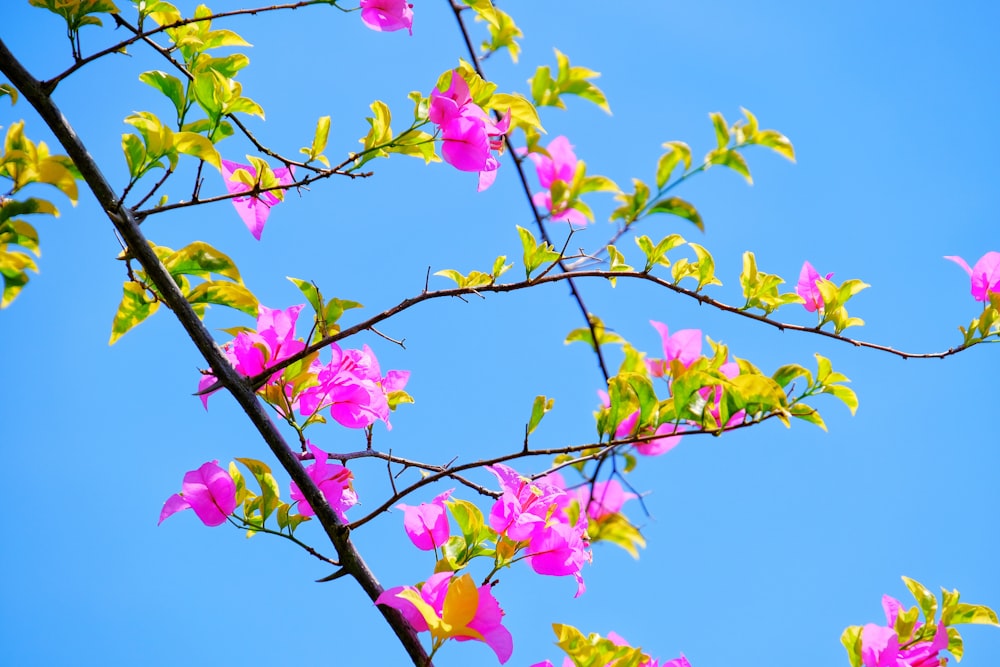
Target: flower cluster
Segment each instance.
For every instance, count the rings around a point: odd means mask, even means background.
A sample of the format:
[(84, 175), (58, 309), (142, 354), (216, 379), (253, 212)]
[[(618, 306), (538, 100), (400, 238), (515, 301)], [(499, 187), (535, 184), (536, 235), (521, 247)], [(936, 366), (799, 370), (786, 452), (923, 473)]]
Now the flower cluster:
[[(250, 191), (256, 188), (278, 185), (289, 185), (294, 182), (294, 166), (272, 170), (276, 183), (261, 182), (256, 168), (252, 165), (245, 165), (222, 159), (222, 173), (227, 190), (231, 195)], [(253, 196), (236, 197), (231, 200), (237, 212), (256, 240), (260, 240), (263, 229), (272, 207), (282, 201), (283, 190), (260, 192)]]
[(581, 570), (584, 563), (591, 560), (587, 535), (587, 519), (575, 511), (573, 496), (546, 478), (532, 481), (521, 476), (511, 468), (498, 464), (488, 468), (500, 481), (501, 495), (494, 504), (489, 515), (489, 526), (502, 537), (518, 545), (525, 543), (528, 564), (536, 573), (557, 576), (573, 575), (577, 582), (576, 598), (585, 591)]
[[(276, 387), (279, 391), (265, 392), (266, 396), (284, 416), (295, 410), (308, 418), (323, 409), (329, 409), (331, 417), (341, 425), (351, 428), (366, 428), (379, 419), (389, 427), (389, 395), (404, 388), (409, 378), (409, 371), (389, 371), (383, 378), (377, 359), (370, 348), (342, 350), (337, 344), (330, 344), (332, 360), (325, 364), (316, 357), (306, 371), (313, 377), (311, 382), (286, 382), (282, 371), (275, 372), (268, 378), (265, 387)], [(256, 331), (241, 331), (232, 342), (224, 346), (224, 353), (237, 371), (246, 376), (256, 376), (267, 368), (304, 350), (306, 343), (295, 338), (296, 322), (303, 304), (280, 310), (259, 306)], [(214, 375), (205, 374), (199, 382), (199, 392), (207, 409), (208, 388), (217, 382)]]
[(546, 191), (535, 193), (532, 198), (533, 203), (549, 212), (551, 221), (560, 221), (578, 225), (587, 225), (587, 219), (584, 213), (566, 204), (566, 201), (553, 201), (553, 184), (559, 180), (565, 189), (572, 183), (577, 167), (578, 160), (568, 139), (564, 136), (557, 136), (545, 148), (546, 155), (540, 152), (527, 152), (525, 148), (519, 149), (519, 153), (526, 156), (535, 166), (540, 185)]
[(369, 28), (376, 31), (387, 32), (406, 29), (412, 37), (413, 5), (403, 0), (361, 0), (360, 4), (362, 21)]
[(441, 572), (433, 575), (418, 587), (409, 586), (392, 588), (384, 591), (375, 602), (399, 610), (417, 632), (430, 631), (435, 652), (448, 638), (458, 641), (478, 640), (486, 643), (495, 653), (501, 663), (506, 663), (513, 651), (513, 642), (510, 633), (501, 623), (504, 613), (492, 593), (491, 587), (488, 583), (477, 588), (469, 574), (455, 577), (453, 572)]
[(511, 116), (509, 110), (499, 122), (494, 122), (486, 111), (473, 101), (468, 84), (458, 70), (452, 70), (448, 88), (442, 91), (436, 88), (431, 92), (428, 110), (428, 118), (437, 125), (442, 139), (441, 155), (445, 161), (461, 171), (479, 172), (478, 190), (483, 191), (492, 185), (496, 178), (496, 171), (501, 164), (492, 151), (502, 151), (503, 139), (510, 127)]
[(970, 267), (964, 259), (958, 256), (948, 256), (944, 258), (954, 262), (964, 269), (971, 279), (971, 293), (976, 301), (989, 302), (989, 293), (1000, 294), (1000, 252), (990, 251), (979, 259), (974, 266)]
[[(909, 642), (901, 647), (898, 635), (894, 627), (902, 605), (899, 601), (887, 595), (883, 595), (883, 606), (886, 616), (886, 626), (868, 624), (863, 627), (861, 635), (861, 652), (862, 662), (865, 667), (943, 667), (948, 659), (939, 656), (940, 651), (945, 650), (949, 644), (947, 628), (943, 623), (939, 623), (930, 641)], [(915, 630), (921, 629), (919, 623)]]

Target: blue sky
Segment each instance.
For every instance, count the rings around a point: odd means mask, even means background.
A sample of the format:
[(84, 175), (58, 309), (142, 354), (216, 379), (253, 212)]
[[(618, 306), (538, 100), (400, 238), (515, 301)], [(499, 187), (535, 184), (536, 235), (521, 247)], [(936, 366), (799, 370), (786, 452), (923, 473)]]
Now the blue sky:
[[(739, 303), (740, 256), (753, 249), (761, 269), (794, 280), (804, 259), (841, 280), (857, 277), (872, 285), (852, 302), (850, 312), (867, 320), (856, 337), (912, 351), (941, 351), (961, 342), (957, 328), (977, 315), (966, 275), (943, 255), (976, 258), (1000, 247), (996, 221), (997, 165), (991, 149), (1000, 47), (994, 35), (1000, 9), (984, 2), (946, 8), (939, 3), (686, 3), (630, 2), (626, 12), (608, 3), (504, 2), (526, 35), (519, 66), (500, 53), (485, 63), (499, 90), (524, 92), (536, 64), (554, 64), (553, 46), (598, 72), (614, 115), (577, 100), (541, 116), (550, 136), (567, 135), (590, 170), (627, 185), (633, 176), (650, 181), (664, 140), (685, 140), (701, 155), (712, 147), (711, 110), (734, 120), (743, 106), (794, 141), (797, 165), (763, 150), (747, 151), (755, 186), (720, 168), (701, 175), (677, 193), (697, 205), (707, 225), (704, 235), (680, 219), (652, 218), (638, 231), (656, 238), (677, 231), (713, 252), (723, 285), (712, 296)], [(666, 456), (644, 461), (629, 481), (644, 492), (649, 515), (630, 507), (649, 544), (637, 562), (612, 545), (596, 544), (585, 596), (573, 600), (574, 583), (514, 568), (495, 589), (516, 642), (510, 666), (560, 659), (548, 624), (566, 622), (588, 632), (616, 631), (663, 660), (684, 652), (696, 667), (748, 664), (846, 666), (838, 638), (845, 625), (882, 621), (881, 594), (906, 598), (900, 575), (962, 591), (965, 600), (1000, 607), (997, 549), (998, 458), (992, 407), (999, 365), (996, 349), (984, 345), (943, 361), (907, 361), (814, 336), (761, 327), (645, 285), (584, 283), (588, 307), (641, 350), (660, 352), (651, 318), (677, 329), (698, 327), (765, 371), (821, 353), (850, 378), (862, 404), (854, 418), (836, 401), (815, 401), (830, 429), (772, 423), (718, 437), (690, 437)], [(190, 512), (155, 526), (162, 502), (179, 488), (183, 473), (210, 459), (267, 458), (267, 450), (227, 397), (215, 396), (207, 413), (193, 394), (203, 362), (165, 311), (108, 347), (107, 342), (124, 275), (112, 229), (89, 193), (57, 220), (40, 220), (41, 272), (0, 319), (6, 389), (0, 409), (8, 519), (0, 558), (0, 663), (13, 665), (406, 664), (406, 658), (367, 599), (350, 582), (312, 583), (329, 572), (285, 542), (202, 526)], [(175, 248), (200, 238), (229, 253), (262, 303), (277, 308), (303, 302), (285, 275), (316, 281), (326, 294), (364, 303), (346, 322), (383, 310), (422, 289), (427, 268), (486, 269), (498, 254), (521, 258), (515, 227), (532, 221), (509, 162), (490, 191), (476, 194), (475, 176), (397, 156), (372, 163), (374, 179), (321, 182), (275, 209), (260, 243), (251, 238), (228, 203), (149, 218), (142, 228), (155, 242)], [(382, 329), (407, 343), (404, 351), (370, 334), (355, 340), (373, 346), (384, 368), (409, 369), (415, 403), (394, 414), (392, 433), (377, 425), (374, 445), (417, 460), (468, 461), (519, 447), (534, 395), (554, 396), (557, 405), (532, 438), (539, 447), (590, 442), (601, 377), (588, 350), (561, 342), (581, 321), (564, 288), (559, 286), (477, 300), (433, 302), (409, 311)], [(410, 114), (408, 91), (429, 89), (465, 53), (446, 2), (417, 1), (413, 36), (369, 32), (356, 16), (322, 6), (227, 23), (251, 42), (251, 66), (238, 77), (268, 115), (249, 124), (260, 138), (285, 154), (309, 143), (317, 116), (331, 115), (330, 157), (356, 150), (370, 101), (381, 98), (403, 120)], [(114, 183), (125, 183), (121, 118), (138, 109), (167, 114), (166, 102), (137, 80), (140, 71), (161, 66), (134, 48), (132, 57), (104, 58), (61, 85), (55, 99)], [(18, 1), (5, 10), (0, 37), (42, 79), (66, 68), (70, 56), (58, 18)], [(415, 553), (393, 512), (353, 534), (384, 586), (413, 583), (428, 576), (433, 559)], [(1000, 657), (1000, 630), (966, 625), (966, 666), (985, 667)], [(379, 504), (387, 489), (382, 464), (352, 464), (363, 511)], [(610, 195), (590, 197), (599, 222), (573, 238), (573, 246), (598, 247), (612, 235)], [(495, 664), (486, 646), (474, 642), (445, 647), (436, 665)], [(363, 448), (363, 436), (331, 425), (315, 430), (312, 440), (332, 452)], [(25, 102), (0, 108), (0, 126), (25, 117), (29, 137), (47, 136)], [(246, 316), (216, 307), (206, 320), (213, 329), (251, 323)], [(84, 32), (85, 51), (106, 45), (121, 33)], [(789, 322), (809, 325), (814, 317), (795, 305), (779, 312)], [(222, 156), (241, 161), (250, 146), (228, 139)], [(321, 546), (318, 528), (306, 524), (299, 536)], [(222, 179), (209, 173), (205, 189), (221, 193)], [(547, 460), (520, 463), (526, 473), (546, 468)], [(172, 190), (172, 199), (189, 196), (188, 182)], [(630, 241), (618, 244), (634, 260), (639, 253)], [(408, 501), (428, 501), (442, 486)]]

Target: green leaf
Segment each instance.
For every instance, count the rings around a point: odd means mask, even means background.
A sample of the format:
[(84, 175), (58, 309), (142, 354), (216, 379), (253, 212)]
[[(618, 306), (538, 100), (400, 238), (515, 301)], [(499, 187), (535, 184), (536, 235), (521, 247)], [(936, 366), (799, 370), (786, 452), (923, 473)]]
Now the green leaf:
[(171, 101), (175, 108), (176, 116), (179, 121), (184, 114), (185, 104), (185, 92), (183, 83), (176, 77), (161, 71), (155, 70), (143, 72), (139, 77), (140, 81), (145, 83), (160, 91)]
[(234, 459), (241, 463), (253, 474), (261, 489), (259, 509), (263, 523), (281, 503), (280, 498), (280, 488), (267, 465), (260, 461), (254, 459), (238, 457)]
[(183, 275), (193, 275), (201, 277), (207, 277), (212, 273), (223, 276), (242, 284), (242, 279), (234, 263), (230, 258), (207, 243), (200, 241), (195, 241), (168, 256), (163, 262), (169, 272), (174, 276)]
[(744, 177), (748, 184), (752, 185), (753, 181), (746, 161), (742, 154), (732, 149), (724, 150), (720, 149), (710, 152), (706, 157), (706, 161), (711, 165), (718, 165), (726, 167), (735, 171)]
[(955, 658), (956, 662), (961, 662), (964, 652), (964, 647), (962, 638), (958, 630), (952, 627), (947, 627), (948, 643), (947, 650)]
[(996, 613), (989, 606), (963, 603), (957, 603), (951, 606), (945, 607), (942, 613), (941, 623), (947, 625), (970, 624), (982, 624), (987, 625), (1000, 626), (1000, 622)]
[(144, 173), (146, 165), (146, 149), (141, 139), (137, 135), (130, 133), (122, 134), (122, 147), (126, 160), (129, 174), (134, 180)]
[(134, 281), (126, 281), (123, 286), (123, 298), (114, 317), (109, 345), (113, 345), (118, 339), (158, 309), (160, 302), (148, 300), (144, 288)]
[(914, 597), (924, 615), (925, 623), (929, 624), (933, 624), (937, 616), (937, 600), (936, 596), (920, 583), (904, 575), (902, 579), (906, 587)]
[(864, 627), (860, 626), (850, 626), (845, 629), (841, 636), (841, 642), (847, 651), (849, 658), (852, 667), (861, 667), (862, 663), (861, 649), (862, 651), (861, 634)]
[(0, 85), (0, 97), (6, 96), (10, 97), (11, 106), (17, 103), (18, 97), (18, 91), (10, 84), (4, 83)]
[(486, 526), (482, 512), (475, 504), (460, 499), (452, 498), (445, 502), (464, 537), (468, 549), (472, 549), (482, 541), (484, 532), (489, 533), (490, 529)]
[(691, 159), (691, 152), (690, 148), (686, 143), (679, 141), (670, 141), (663, 144), (663, 147), (669, 150), (661, 156), (658, 161), (656, 173), (656, 183), (658, 188), (663, 189), (670, 177), (672, 173), (679, 164), (683, 164), (685, 171), (690, 169)]
[(489, 0), (462, 0), (464, 4), (473, 9), (477, 15), (494, 26), (498, 26), (499, 24), (492, 2)]
[(532, 408), (531, 415), (526, 430), (527, 434), (532, 433), (538, 425), (546, 413), (553, 409), (554, 403), (554, 399), (540, 395), (535, 397)]
[(677, 197), (669, 197), (656, 202), (650, 207), (649, 214), (660, 213), (665, 213), (675, 215), (688, 220), (694, 224), (699, 230), (704, 231), (704, 225), (700, 215), (693, 205), (684, 200)]
[(816, 425), (825, 431), (828, 431), (824, 421), (816, 409), (801, 402), (796, 402), (789, 407), (789, 413), (794, 417)]
[(207, 281), (199, 284), (186, 294), (186, 298), (192, 305), (203, 304), (215, 304), (227, 306), (238, 310), (252, 316), (257, 316), (259, 305), (257, 298), (243, 285), (226, 281)]
[(855, 414), (859, 404), (856, 393), (851, 389), (842, 385), (828, 385), (823, 388), (823, 393), (828, 393), (841, 400), (849, 409), (852, 415)]
[(753, 143), (770, 148), (794, 163), (795, 161), (795, 155), (792, 143), (782, 134), (774, 130), (764, 130), (759, 132), (755, 135)]
[(597, 521), (591, 520), (588, 527), (588, 534), (592, 543), (602, 541), (613, 543), (628, 552), (633, 558), (638, 559), (639, 555), (638, 549), (646, 547), (646, 542), (640, 531), (620, 513), (614, 513), (606, 516)]
[[(622, 344), (626, 342), (619, 334), (607, 330), (601, 319), (595, 315), (588, 313), (588, 319), (597, 338), (597, 345), (614, 344)], [(569, 344), (573, 342), (585, 342), (593, 348), (595, 347), (594, 338), (589, 327), (583, 327), (570, 332), (565, 339), (564, 344)]]
[(218, 151), (209, 139), (199, 134), (181, 131), (173, 134), (173, 145), (177, 152), (195, 157), (215, 167), (221, 171), (221, 157)]
[(724, 149), (729, 143), (730, 139), (730, 135), (727, 123), (721, 113), (717, 112), (713, 112), (709, 114), (715, 131), (718, 149)]
[(304, 294), (310, 304), (313, 308), (315, 313), (320, 314), (323, 312), (322, 298), (316, 286), (310, 282), (291, 277), (285, 277), (290, 281)]
[(813, 386), (813, 380), (812, 373), (803, 366), (796, 364), (789, 364), (780, 367), (773, 373), (772, 377), (779, 386), (784, 388), (788, 386), (790, 382), (799, 377), (805, 377), (807, 382), (807, 386)]
[(304, 148), (299, 150), (307, 155), (308, 161), (317, 160), (329, 168), (329, 160), (322, 154), (327, 145), (331, 121), (330, 116), (323, 116), (318, 119), (312, 143), (309, 149)]
[(509, 111), (511, 115), (511, 128), (520, 127), (525, 130), (533, 129), (544, 133), (537, 110), (533, 104), (521, 95), (515, 94), (495, 93), (490, 100), (487, 108), (498, 111), (502, 116)]

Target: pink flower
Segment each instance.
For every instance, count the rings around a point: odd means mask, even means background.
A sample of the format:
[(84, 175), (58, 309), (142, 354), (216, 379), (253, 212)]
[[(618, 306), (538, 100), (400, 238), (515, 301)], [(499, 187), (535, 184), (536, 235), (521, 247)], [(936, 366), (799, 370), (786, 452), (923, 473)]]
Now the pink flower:
[(956, 256), (949, 256), (943, 257), (960, 265), (971, 277), (971, 293), (975, 300), (985, 302), (989, 300), (988, 293), (1000, 293), (1000, 252), (991, 251), (987, 253), (977, 261), (974, 267), (970, 267), (963, 258)]
[[(557, 180), (562, 181), (567, 187), (573, 181), (578, 161), (573, 151), (573, 147), (565, 136), (555, 137), (545, 148), (549, 155), (533, 152), (526, 155), (536, 168), (540, 185), (547, 192), (538, 192), (532, 196), (534, 204), (552, 213), (551, 220), (583, 225), (587, 224), (587, 218), (582, 212), (570, 207), (566, 207), (558, 202), (559, 210), (553, 210), (553, 204), (551, 190), (553, 183)], [(521, 149), (520, 153), (525, 154), (525, 149)]]
[[(703, 387), (698, 390), (698, 395), (706, 402), (702, 409), (710, 413), (716, 425), (721, 425), (721, 402), (724, 389), (722, 385), (716, 385), (712, 387)], [(719, 371), (728, 378), (734, 378), (740, 374), (738, 363), (728, 362), (719, 367)], [(724, 426), (729, 427), (742, 422), (746, 415), (745, 410), (740, 410), (730, 416)], [(710, 397), (712, 402), (708, 404)]]
[(428, 114), (429, 119), (437, 125), (441, 133), (442, 141), (441, 153), (444, 160), (459, 170), (479, 172), (478, 190), (482, 191), (490, 187), (495, 180), (500, 163), (491, 151), (502, 151), (504, 135), (509, 131), (511, 118), (509, 110), (499, 121), (494, 122), (488, 113), (472, 101), (467, 83), (457, 70), (452, 70), (449, 88), (443, 92), (435, 88), (431, 93)]
[(512, 654), (513, 642), (509, 631), (501, 624), (504, 613), (493, 596), (491, 586), (487, 584), (476, 588), (469, 573), (456, 578), (452, 572), (442, 572), (433, 575), (418, 588), (410, 586), (390, 588), (379, 595), (375, 602), (397, 609), (417, 632), (430, 631), (435, 643), (450, 639), (461, 641), (475, 640), (484, 642), (494, 651), (501, 663), (507, 662)]
[(597, 521), (607, 516), (620, 512), (625, 502), (638, 497), (634, 494), (625, 491), (620, 483), (615, 478), (607, 481), (597, 482), (593, 486), (587, 485), (575, 489), (572, 493), (578, 500), (582, 508), (586, 508), (587, 516), (591, 519)]
[[(824, 302), (820, 291), (816, 283), (822, 277), (808, 261), (804, 262), (796, 288), (796, 293), (806, 301), (803, 305), (808, 312), (814, 312), (824, 307)], [(830, 273), (825, 276), (827, 280), (831, 279), (834, 274)]]
[[(237, 371), (248, 377), (255, 376), (262, 372), (269, 366), (279, 362), (305, 349), (305, 342), (295, 339), (295, 327), (297, 318), (304, 305), (292, 306), (285, 310), (271, 309), (259, 304), (258, 311), (256, 332), (240, 332), (232, 342), (223, 347), (226, 356)], [(205, 374), (199, 382), (198, 389), (202, 391), (216, 382), (215, 375)], [(273, 384), (279, 380), (281, 372), (277, 372), (268, 379), (268, 384)], [(206, 410), (209, 394), (200, 394), (201, 399)]]
[(652, 435), (661, 436), (657, 438), (635, 444), (635, 449), (640, 455), (649, 456), (658, 456), (666, 453), (671, 450), (679, 444), (681, 440), (681, 435), (674, 435), (678, 429), (678, 425), (668, 422), (659, 425)]
[[(259, 193), (257, 196), (237, 197), (231, 200), (242, 220), (251, 232), (255, 239), (260, 240), (263, 228), (270, 213), (270, 209), (282, 200), (271, 191)], [(233, 179), (236, 171), (242, 169), (249, 173), (253, 180), (257, 178), (256, 169), (251, 165), (241, 164), (222, 159), (222, 172), (228, 193), (233, 194), (250, 191), (252, 187), (238, 179)], [(294, 167), (290, 166), (286, 168), (278, 168), (272, 171), (280, 184), (289, 185), (294, 182)]]
[(573, 575), (578, 585), (576, 597), (586, 590), (581, 573), (582, 565), (590, 560), (589, 543), (586, 535), (587, 519), (581, 515), (571, 525), (568, 512), (573, 499), (571, 495), (555, 483), (556, 477), (528, 480), (509, 467), (498, 464), (487, 468), (499, 479), (502, 493), (491, 509), (489, 524), (495, 531), (513, 542), (527, 542), (526, 560), (536, 573), (557, 576)]
[(225, 522), (227, 517), (234, 512), (236, 505), (236, 488), (233, 480), (227, 471), (218, 466), (218, 460), (204, 463), (199, 469), (185, 473), (181, 492), (172, 496), (165, 502), (160, 515), (158, 524), (176, 512), (186, 509), (193, 509), (198, 518), (207, 526), (218, 526)]
[(364, 428), (381, 419), (390, 431), (388, 393), (404, 389), (409, 377), (409, 371), (389, 371), (385, 377), (381, 376), (379, 364), (373, 352), (366, 344), (362, 350), (351, 349), (344, 351), (334, 343), (329, 347), (333, 355), (332, 361), (325, 365), (317, 361), (312, 368), (317, 375), (318, 384), (307, 388), (294, 398), (293, 404), (305, 417), (329, 406), (331, 416), (340, 424), (349, 428)]
[[(894, 627), (901, 604), (891, 596), (883, 595), (883, 606), (887, 621), (886, 627), (868, 623), (863, 627), (861, 636), (862, 650), (862, 662), (865, 667), (943, 667), (948, 659), (939, 656), (940, 651), (945, 650), (949, 643), (946, 625), (938, 624), (932, 639), (907, 644), (905, 648), (900, 648), (899, 639)], [(919, 623), (915, 628), (917, 632), (922, 627)]]
[(401, 0), (361, 0), (361, 18), (365, 25), (374, 31), (397, 31), (403, 29), (407, 29), (412, 37), (413, 5)]
[[(661, 424), (651, 433), (647, 427), (642, 429), (635, 435), (642, 436), (656, 435), (661, 437), (633, 444), (638, 454), (646, 456), (659, 456), (669, 451), (679, 444), (682, 435), (674, 435), (678, 429), (677, 425), (669, 422)], [(633, 435), (641, 411), (635, 411), (624, 419), (616, 426), (615, 439), (624, 439)], [(602, 390), (597, 391), (604, 409), (610, 408), (610, 399), (608, 393)], [(657, 362), (663, 364), (662, 359)]]
[(702, 356), (702, 332), (698, 329), (689, 329), (679, 330), (670, 336), (668, 326), (663, 323), (651, 320), (650, 324), (658, 331), (661, 337), (664, 355), (664, 359), (649, 359), (645, 361), (651, 375), (655, 377), (663, 377), (669, 373), (671, 360), (678, 360), (686, 369)]
[(400, 504), (395, 507), (404, 512), (404, 529), (415, 546), (419, 549), (427, 551), (439, 548), (448, 541), (450, 532), (445, 503), (454, 489), (450, 489), (434, 498), (430, 503), (422, 503), (418, 506), (412, 506)]
[[(338, 464), (328, 464), (328, 453), (307, 441), (307, 445), (314, 457), (314, 463), (306, 467), (305, 471), (321, 491), (327, 502), (341, 520), (347, 522), (345, 514), (346, 510), (355, 505), (358, 499), (352, 485), (353, 474), (346, 468)], [(302, 516), (315, 516), (315, 511), (305, 499), (299, 488), (293, 480), (291, 484), (291, 499), (299, 501), (298, 510)]]

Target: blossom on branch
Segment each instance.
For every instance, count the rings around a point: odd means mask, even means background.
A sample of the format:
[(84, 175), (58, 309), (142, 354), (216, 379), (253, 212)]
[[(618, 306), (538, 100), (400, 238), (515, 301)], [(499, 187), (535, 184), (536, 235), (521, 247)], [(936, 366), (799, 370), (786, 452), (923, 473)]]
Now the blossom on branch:
[[(270, 187), (276, 185), (289, 185), (294, 182), (294, 167), (272, 169), (276, 183), (262, 183), (254, 165), (246, 165), (222, 159), (222, 173), (227, 190), (231, 194), (249, 192), (257, 187)], [(282, 201), (284, 192), (280, 190), (260, 192), (255, 196), (236, 197), (231, 200), (237, 212), (256, 240), (260, 240), (263, 228), (269, 215), (271, 208)]]
[(455, 577), (453, 572), (442, 572), (433, 575), (419, 587), (407, 586), (387, 589), (376, 599), (376, 603), (397, 609), (417, 632), (430, 631), (435, 649), (447, 640), (465, 641), (474, 640), (484, 642), (493, 650), (502, 664), (508, 661), (512, 654), (513, 642), (510, 633), (501, 623), (504, 613), (492, 593), (491, 586), (486, 584), (477, 588), (470, 574)]
[(557, 136), (545, 148), (548, 154), (533, 152), (527, 153), (525, 148), (520, 149), (519, 153), (526, 156), (535, 166), (540, 185), (546, 191), (533, 194), (533, 203), (549, 212), (551, 221), (561, 221), (579, 225), (587, 225), (587, 218), (584, 213), (561, 202), (553, 202), (552, 191), (553, 184), (559, 180), (567, 190), (573, 181), (577, 166), (578, 160), (568, 139), (564, 136)]
[[(353, 475), (345, 466), (328, 463), (329, 454), (307, 440), (307, 446), (314, 456), (314, 462), (304, 469), (322, 493), (331, 508), (344, 523), (348, 522), (344, 512), (359, 502), (352, 485)], [(296, 483), (293, 480), (290, 484), (291, 490), (290, 496), (294, 500), (299, 501), (298, 512), (304, 516), (315, 516), (315, 511), (306, 500)]]
[[(268, 367), (302, 351), (305, 347), (305, 343), (295, 338), (295, 328), (298, 315), (304, 305), (293, 306), (283, 310), (258, 305), (257, 330), (251, 332), (241, 331), (233, 341), (223, 346), (223, 352), (235, 369), (244, 376), (251, 377), (262, 372)], [(217, 381), (213, 374), (205, 374), (199, 382), (198, 389), (202, 392)], [(276, 383), (280, 378), (280, 371), (268, 378), (267, 384)], [(202, 393), (200, 397), (206, 409), (210, 393)]]
[(218, 526), (225, 522), (227, 517), (234, 512), (236, 505), (236, 486), (230, 474), (219, 466), (217, 459), (204, 464), (196, 470), (185, 473), (181, 492), (172, 496), (164, 503), (157, 525), (176, 512), (187, 509), (193, 509), (198, 518), (207, 526)]
[[(867, 623), (861, 630), (861, 654), (863, 667), (943, 667), (948, 659), (939, 656), (940, 651), (945, 650), (949, 642), (947, 628), (944, 624), (938, 624), (932, 639), (916, 642), (907, 642), (904, 646), (900, 645), (898, 636), (894, 628), (901, 603), (891, 596), (883, 595), (883, 606), (886, 616), (886, 627)], [(922, 627), (919, 623), (913, 630), (917, 631)]]
[(684, 368), (688, 368), (698, 359), (702, 357), (702, 331), (698, 329), (686, 329), (677, 331), (671, 335), (666, 324), (656, 321), (650, 320), (650, 324), (657, 330), (661, 337), (664, 356), (664, 359), (646, 359), (646, 365), (651, 375), (660, 378), (670, 373), (670, 363), (675, 360), (679, 361)]
[(953, 261), (964, 269), (971, 279), (971, 293), (975, 300), (985, 302), (989, 300), (989, 293), (1000, 293), (1000, 252), (990, 251), (979, 259), (974, 266), (970, 267), (964, 259), (958, 256), (945, 256), (944, 258)]
[(403, 390), (409, 378), (409, 371), (390, 370), (383, 378), (376, 356), (366, 344), (361, 351), (354, 349), (342, 350), (336, 343), (329, 346), (334, 358), (326, 365), (317, 360), (310, 369), (317, 376), (317, 384), (307, 388), (294, 398), (293, 405), (306, 417), (329, 407), (331, 417), (343, 426), (350, 428), (366, 428), (381, 419), (391, 431), (389, 397), (392, 392)]
[(487, 112), (473, 101), (468, 84), (457, 70), (453, 70), (448, 88), (443, 91), (436, 88), (431, 92), (427, 117), (438, 126), (442, 140), (441, 153), (444, 160), (459, 170), (479, 172), (479, 192), (493, 185), (500, 163), (492, 151), (501, 151), (503, 147), (503, 138), (510, 127), (511, 116), (509, 111), (498, 121), (494, 121)]
[(372, 30), (388, 32), (406, 29), (412, 37), (413, 5), (403, 0), (361, 0), (360, 5), (362, 22)]
[[(817, 285), (817, 281), (823, 278), (808, 261), (805, 261), (801, 270), (799, 279), (796, 288), (796, 292), (804, 301), (804, 307), (809, 312), (814, 312), (818, 310), (822, 310), (824, 306), (824, 301), (821, 293)], [(829, 272), (824, 279), (830, 280), (834, 274)]]
[(500, 482), (501, 494), (490, 511), (489, 524), (496, 532), (515, 543), (526, 543), (527, 562), (536, 573), (555, 576), (573, 575), (578, 585), (575, 598), (586, 591), (581, 572), (584, 563), (590, 561), (589, 542), (586, 532), (587, 518), (573, 509), (573, 496), (549, 479), (528, 480), (507, 466), (497, 464), (488, 468)]
[(404, 530), (414, 545), (420, 550), (429, 551), (442, 546), (449, 540), (450, 530), (445, 506), (445, 502), (450, 496), (454, 489), (450, 489), (435, 497), (430, 503), (422, 503), (418, 506), (400, 504), (395, 507), (404, 512)]

